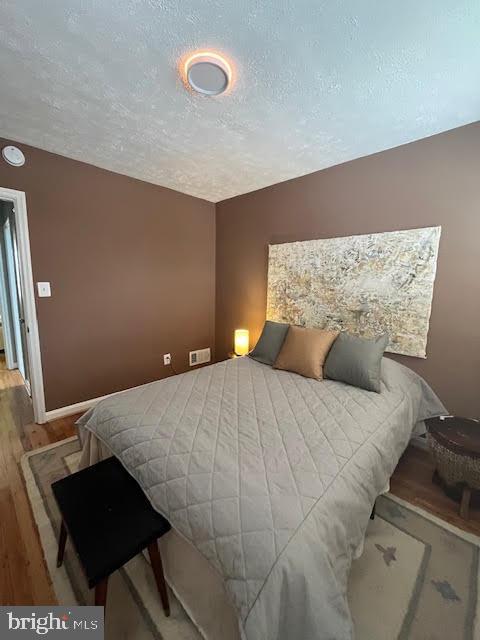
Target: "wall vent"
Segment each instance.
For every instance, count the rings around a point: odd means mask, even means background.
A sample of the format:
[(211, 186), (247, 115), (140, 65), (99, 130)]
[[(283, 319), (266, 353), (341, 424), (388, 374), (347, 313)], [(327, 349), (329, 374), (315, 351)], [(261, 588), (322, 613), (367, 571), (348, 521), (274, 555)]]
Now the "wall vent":
[(210, 362), (211, 358), (211, 352), (210, 348), (201, 349), (199, 350), (189, 352), (189, 362), (190, 366), (194, 366)]

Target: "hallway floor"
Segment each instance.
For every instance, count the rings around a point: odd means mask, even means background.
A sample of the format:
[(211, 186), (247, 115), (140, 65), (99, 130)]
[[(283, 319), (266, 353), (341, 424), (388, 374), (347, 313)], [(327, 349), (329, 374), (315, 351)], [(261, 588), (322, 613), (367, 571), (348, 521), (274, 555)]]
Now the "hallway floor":
[(33, 413), (30, 399), (24, 387), (20, 373), (16, 370), (7, 371), (3, 354), (0, 359), (0, 605), (9, 604), (22, 605), (55, 603), (55, 598), (45, 566), (37, 530), (34, 523), (19, 464), (24, 451), (63, 439), (74, 433), (72, 416), (67, 421), (60, 420), (40, 426), (33, 423)]

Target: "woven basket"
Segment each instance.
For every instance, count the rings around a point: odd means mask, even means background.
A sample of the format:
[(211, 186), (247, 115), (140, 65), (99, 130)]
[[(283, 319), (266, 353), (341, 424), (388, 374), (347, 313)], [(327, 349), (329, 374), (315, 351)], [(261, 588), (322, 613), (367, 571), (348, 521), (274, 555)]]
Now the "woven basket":
[(455, 485), (461, 483), (466, 484), (473, 489), (480, 489), (480, 458), (474, 458), (453, 452), (437, 442), (431, 434), (427, 434), (427, 438), (436, 466), (437, 471), (443, 480), (449, 485)]

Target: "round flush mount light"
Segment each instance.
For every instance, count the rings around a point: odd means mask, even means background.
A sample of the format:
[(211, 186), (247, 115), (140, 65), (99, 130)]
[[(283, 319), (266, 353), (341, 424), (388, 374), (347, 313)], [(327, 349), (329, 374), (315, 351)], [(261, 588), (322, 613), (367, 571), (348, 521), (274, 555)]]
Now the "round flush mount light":
[(232, 79), (232, 69), (230, 64), (224, 57), (217, 53), (207, 51), (203, 51), (192, 54), (188, 56), (184, 64), (184, 78), (189, 87), (194, 91), (201, 94), (211, 96), (219, 95), (225, 92), (231, 83)]
[(22, 151), (18, 148), (14, 146), (9, 145), (2, 149), (2, 156), (5, 161), (9, 164), (16, 167), (22, 167), (25, 163), (25, 157)]

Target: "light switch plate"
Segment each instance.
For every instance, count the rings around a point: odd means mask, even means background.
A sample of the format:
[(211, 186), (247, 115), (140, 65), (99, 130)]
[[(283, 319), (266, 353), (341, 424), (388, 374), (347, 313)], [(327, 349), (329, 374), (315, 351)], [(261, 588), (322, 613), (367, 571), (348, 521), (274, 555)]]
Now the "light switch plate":
[(51, 291), (50, 282), (37, 282), (37, 286), (38, 294), (39, 297), (51, 297)]

